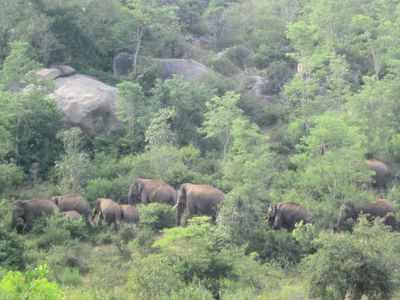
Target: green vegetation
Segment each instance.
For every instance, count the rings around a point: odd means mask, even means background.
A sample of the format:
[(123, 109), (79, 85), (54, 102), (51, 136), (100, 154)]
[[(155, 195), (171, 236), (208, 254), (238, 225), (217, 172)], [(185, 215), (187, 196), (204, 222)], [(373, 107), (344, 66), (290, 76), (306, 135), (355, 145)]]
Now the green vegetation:
[[(393, 203), (394, 213), (387, 216), (399, 220), (400, 190), (400, 105), (398, 99), (400, 87), (400, 3), (388, 0), (167, 0), (64, 0), (0, 0), (0, 299), (70, 300), (153, 299), (171, 300), (200, 299), (327, 300), (400, 299), (400, 249), (398, 227), (387, 227), (392, 219), (343, 220), (352, 231), (333, 232), (343, 203), (360, 207), (384, 197)], [(225, 198), (215, 223), (207, 216), (193, 217), (185, 227), (176, 227), (176, 209), (163, 203), (138, 204), (139, 224), (119, 224), (117, 232), (111, 225), (89, 226), (90, 220), (68, 220), (60, 214), (34, 220), (33, 230), (20, 235), (11, 225), (20, 226), (25, 220), (13, 214), (14, 201), (49, 198), (56, 195), (79, 194), (86, 198), (93, 210), (97, 198), (110, 198), (119, 203), (126, 203), (130, 184), (138, 177), (163, 180), (178, 190), (182, 183), (207, 184), (224, 191)], [(105, 112), (97, 107), (76, 124), (63, 117), (66, 112), (74, 111), (81, 103), (62, 108), (55, 94), (59, 82), (72, 75), (62, 74), (55, 80), (37, 76), (37, 69), (59, 65), (72, 66), (78, 73), (92, 76), (114, 87), (115, 105)], [(312, 215), (312, 224), (297, 224), (293, 230), (274, 230), (267, 221), (268, 207), (279, 202), (295, 202)], [(390, 176), (380, 178), (367, 164), (367, 160), (383, 161), (390, 170)], [(114, 71), (116, 58), (123, 51), (129, 58), (126, 75)], [(86, 129), (91, 117), (105, 131), (95, 133)], [(115, 129), (105, 120), (110, 116), (115, 119)]]

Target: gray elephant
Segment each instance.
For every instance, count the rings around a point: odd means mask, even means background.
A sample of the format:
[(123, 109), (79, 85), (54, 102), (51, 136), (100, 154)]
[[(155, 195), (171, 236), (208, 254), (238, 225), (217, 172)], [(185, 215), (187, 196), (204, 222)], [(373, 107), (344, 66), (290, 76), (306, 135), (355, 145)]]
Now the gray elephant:
[(31, 200), (19, 200), (14, 203), (14, 207), (12, 217), (12, 227), (17, 229), (18, 232), (22, 232), (31, 230), (34, 221), (39, 218), (43, 216), (48, 216), (54, 214), (58, 212), (58, 208), (51, 200), (43, 199), (33, 199)]
[(377, 187), (378, 188), (385, 188), (390, 181), (392, 176), (392, 174), (391, 170), (388, 165), (381, 161), (373, 159), (369, 160), (367, 160), (367, 165), (369, 169), (375, 173), (373, 177), (373, 185)]
[(113, 224), (115, 229), (117, 229), (122, 218), (122, 214), (120, 205), (111, 199), (104, 198), (100, 198), (96, 200), (96, 205), (93, 212), (92, 217), (92, 223), (96, 225), (95, 221), (96, 217), (98, 219), (97, 224), (101, 225), (103, 220), (109, 225)]
[(134, 183), (130, 186), (128, 196), (128, 204), (142, 203), (146, 204), (152, 202), (156, 202), (163, 203), (171, 205), (175, 205), (176, 201), (176, 190), (171, 186), (161, 180), (146, 179), (142, 178), (137, 178)]
[(267, 220), (269, 225), (274, 229), (281, 229), (283, 228), (289, 230), (294, 230), (296, 223), (303, 221), (304, 224), (312, 222), (312, 218), (310, 214), (307, 209), (296, 203), (288, 202), (282, 202), (277, 204), (271, 204), (268, 210), (267, 215)]
[(56, 196), (51, 198), (58, 207), (61, 212), (74, 211), (78, 212), (81, 216), (83, 216), (86, 222), (89, 222), (90, 218), (91, 210), (89, 203), (82, 197), (77, 195), (68, 195), (64, 196)]
[(65, 219), (70, 220), (83, 220), (83, 216), (78, 212), (76, 210), (72, 210), (70, 211), (66, 211), (62, 212), (62, 215)]
[(185, 225), (188, 219), (194, 215), (203, 215), (210, 216), (215, 222), (219, 207), (224, 199), (224, 193), (218, 189), (208, 185), (200, 185), (187, 183), (181, 185), (178, 193), (177, 202), (174, 208), (176, 208), (176, 220), (178, 226), (182, 224)]
[(121, 209), (122, 217), (122, 221), (132, 224), (137, 224), (139, 221), (139, 213), (137, 208), (131, 205), (130, 205), (122, 204), (124, 205), (120, 205)]
[(360, 214), (365, 214), (368, 220), (371, 221), (378, 217), (382, 218), (384, 224), (390, 226), (394, 229), (397, 227), (397, 222), (394, 215), (395, 211), (393, 204), (389, 201), (385, 199), (378, 199), (377, 201), (360, 206), (356, 206), (350, 202), (343, 204), (340, 208), (339, 216), (336, 224), (334, 227), (335, 231), (346, 229), (350, 229), (356, 223), (358, 218)]

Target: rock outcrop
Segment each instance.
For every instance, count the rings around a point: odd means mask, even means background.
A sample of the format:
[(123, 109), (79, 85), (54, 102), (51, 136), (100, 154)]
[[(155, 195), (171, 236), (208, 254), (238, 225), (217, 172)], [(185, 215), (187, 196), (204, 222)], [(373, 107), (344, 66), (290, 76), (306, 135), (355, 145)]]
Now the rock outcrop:
[(54, 98), (60, 110), (64, 113), (66, 126), (80, 127), (86, 133), (92, 135), (105, 134), (109, 134), (120, 128), (121, 125), (115, 114), (117, 95), (117, 89), (102, 82), (92, 77), (76, 73), (73, 68), (66, 66), (59, 66), (46, 69), (40, 69), (36, 74), (42, 78), (54, 81), (55, 89), (51, 96)]
[(190, 81), (194, 81), (201, 80), (209, 74), (213, 72), (213, 71), (204, 65), (194, 60), (190, 59), (160, 59), (156, 60), (157, 65), (158, 64), (160, 72), (160, 77), (165, 80), (170, 78), (175, 75), (181, 76), (186, 80)]

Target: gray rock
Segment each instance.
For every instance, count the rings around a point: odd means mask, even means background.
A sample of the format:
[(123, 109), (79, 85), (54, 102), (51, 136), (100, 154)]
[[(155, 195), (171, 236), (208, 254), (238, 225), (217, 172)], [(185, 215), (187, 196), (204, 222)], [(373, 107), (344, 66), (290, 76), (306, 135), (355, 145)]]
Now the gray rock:
[(41, 69), (36, 72), (36, 75), (43, 79), (48, 80), (52, 80), (56, 79), (60, 77), (64, 77), (72, 75), (76, 73), (75, 69), (69, 66), (65, 65), (57, 65), (49, 68), (45, 68)]
[(66, 125), (80, 127), (83, 131), (91, 135), (95, 135), (103, 133), (108, 134), (120, 128), (121, 125), (115, 114), (117, 95), (117, 89), (101, 82), (92, 77), (80, 74), (76, 74), (66, 77), (58, 77), (54, 80), (55, 84), (55, 89), (52, 95), (56, 101), (59, 108), (64, 114)]
[(194, 60), (190, 59), (159, 59), (155, 61), (159, 64), (160, 71), (160, 75), (163, 80), (173, 77), (173, 75), (177, 75), (182, 76), (186, 80), (190, 81), (194, 81), (201, 80), (209, 74), (213, 72), (213, 71), (204, 65)]
[(122, 52), (118, 54), (113, 58), (113, 74), (118, 77), (121, 76), (127, 76), (133, 69), (133, 55), (127, 52)]

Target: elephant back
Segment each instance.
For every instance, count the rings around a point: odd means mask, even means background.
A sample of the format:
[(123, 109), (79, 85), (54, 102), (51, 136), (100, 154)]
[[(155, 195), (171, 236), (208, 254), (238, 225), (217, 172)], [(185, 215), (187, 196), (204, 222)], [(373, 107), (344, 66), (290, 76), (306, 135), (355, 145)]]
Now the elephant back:
[(100, 200), (100, 209), (102, 213), (105, 217), (107, 222), (118, 222), (122, 219), (122, 214), (120, 205), (113, 201), (112, 199), (103, 198), (98, 200)]
[(374, 177), (375, 183), (378, 186), (384, 186), (389, 179), (390, 181), (391, 174), (391, 170), (388, 165), (381, 161), (373, 159), (369, 160), (367, 160), (367, 165), (369, 169), (375, 173), (373, 177)]
[(90, 215), (90, 211), (91, 211), (89, 203), (81, 196), (76, 196), (70, 195), (72, 196), (65, 196), (59, 197), (56, 201), (57, 204), (59, 209), (63, 212), (68, 211), (75, 211), (82, 215), (86, 218)]
[(209, 185), (199, 185), (189, 184), (184, 187), (184, 192), (186, 193), (186, 197), (189, 199), (197, 199), (197, 201), (204, 202), (208, 202), (217, 205), (223, 202), (224, 198), (224, 193), (220, 190), (216, 188)]
[(370, 203), (363, 207), (360, 211), (361, 213), (368, 214), (372, 217), (385, 217), (387, 214), (395, 212), (394, 205), (389, 201), (385, 199), (378, 199), (377, 201)]
[(165, 183), (157, 186), (152, 190), (149, 201), (152, 202), (158, 202), (173, 205), (176, 203), (176, 191), (173, 187), (168, 184)]
[(283, 227), (289, 229), (293, 229), (296, 223), (303, 221), (305, 223), (312, 223), (312, 217), (308, 210), (302, 206), (296, 203), (290, 202), (283, 202), (277, 204), (276, 209), (276, 214), (275, 218), (279, 217), (280, 219), (278, 226), (278, 228)]
[(62, 212), (62, 214), (66, 219), (71, 220), (80, 220), (82, 219), (82, 215), (78, 212), (76, 210), (72, 210), (70, 211), (66, 211)]
[(27, 202), (26, 210), (27, 210), (32, 213), (33, 216), (50, 215), (60, 210), (58, 208), (56, 204), (50, 200), (46, 199), (33, 199)]
[(127, 205), (123, 204), (125, 205), (121, 205), (121, 209), (122, 219), (124, 222), (131, 223), (138, 223), (139, 219), (139, 214), (137, 208), (131, 205)]

